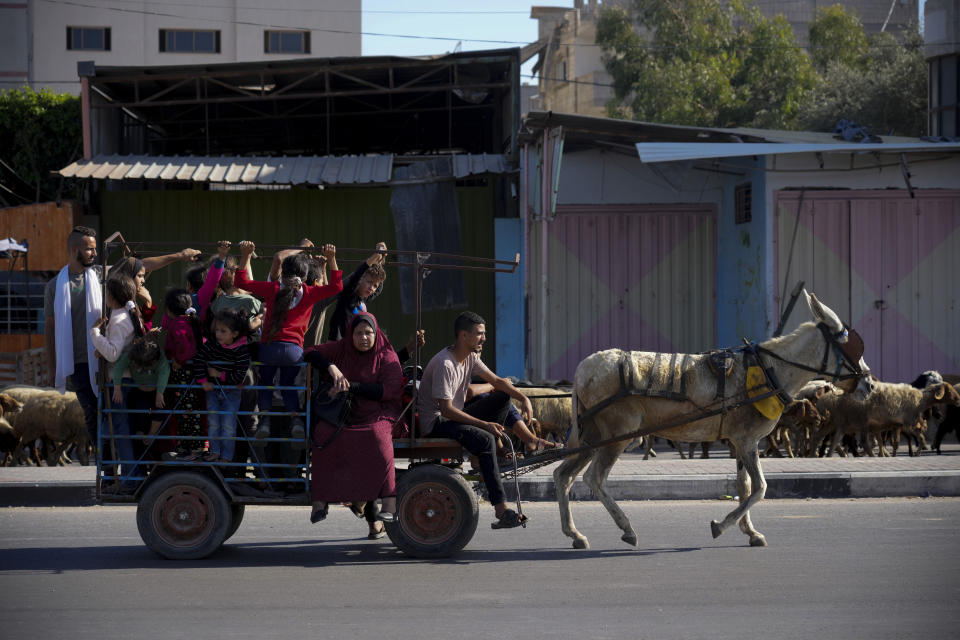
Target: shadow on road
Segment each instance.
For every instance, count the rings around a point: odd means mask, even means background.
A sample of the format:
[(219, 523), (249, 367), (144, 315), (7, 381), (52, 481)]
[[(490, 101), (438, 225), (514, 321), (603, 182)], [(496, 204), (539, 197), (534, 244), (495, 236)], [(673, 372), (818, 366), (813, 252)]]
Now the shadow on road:
[(701, 547), (690, 547), (651, 549), (595, 550), (553, 549), (466, 550), (454, 558), (436, 559), (417, 559), (406, 556), (390, 544), (364, 541), (328, 541), (303, 540), (265, 543), (228, 543), (210, 557), (201, 560), (171, 561), (159, 557), (143, 546), (111, 546), (52, 548), (22, 548), (5, 550), (0, 565), (0, 575), (21, 572), (35, 573), (39, 572), (58, 573), (81, 571), (148, 569), (260, 567), (292, 566), (310, 568), (314, 567), (412, 563), (459, 565), (496, 562), (570, 560), (646, 556), (700, 551)]

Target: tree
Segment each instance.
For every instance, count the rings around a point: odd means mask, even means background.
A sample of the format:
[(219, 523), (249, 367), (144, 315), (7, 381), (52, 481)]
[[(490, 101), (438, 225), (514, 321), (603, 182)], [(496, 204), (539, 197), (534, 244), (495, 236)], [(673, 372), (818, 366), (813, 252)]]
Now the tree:
[(861, 21), (854, 15), (848, 13), (842, 5), (838, 4), (818, 9), (815, 19), (809, 27), (810, 55), (817, 70), (823, 74), (831, 63), (839, 63), (848, 67), (858, 67), (863, 64), (868, 46), (868, 42)]
[[(840, 55), (830, 39), (815, 41), (811, 35), (811, 52), (815, 59), (822, 59), (825, 64), (818, 86), (807, 98), (800, 124), (806, 129), (832, 131), (837, 121), (842, 118), (855, 122), (877, 135), (922, 136), (926, 129), (928, 68), (922, 52), (923, 39), (915, 27), (904, 32), (900, 42), (890, 33), (879, 33), (867, 38), (860, 23), (856, 21), (856, 33), (847, 34), (847, 42), (862, 41), (866, 44), (858, 55)], [(821, 25), (825, 24), (832, 28), (839, 21), (837, 7), (821, 10), (811, 27), (812, 34), (815, 28), (822, 34)]]
[(620, 6), (604, 7), (598, 21), (597, 42), (602, 48), (605, 68), (613, 79), (614, 97), (607, 105), (608, 114), (617, 117), (676, 124), (723, 127), (746, 126), (789, 128), (795, 125), (801, 108), (816, 79), (809, 57), (797, 45), (791, 27), (781, 16), (768, 20), (754, 7), (748, 7), (740, 0), (733, 0), (723, 7), (718, 0), (634, 0), (627, 9)]
[(62, 194), (60, 180), (51, 176), (50, 172), (60, 169), (78, 158), (82, 149), (80, 102), (77, 97), (69, 94), (57, 94), (47, 89), (36, 91), (29, 87), (0, 91), (0, 186), (0, 195), (6, 200), (33, 202), (55, 199), (59, 196), (71, 196), (73, 191)]

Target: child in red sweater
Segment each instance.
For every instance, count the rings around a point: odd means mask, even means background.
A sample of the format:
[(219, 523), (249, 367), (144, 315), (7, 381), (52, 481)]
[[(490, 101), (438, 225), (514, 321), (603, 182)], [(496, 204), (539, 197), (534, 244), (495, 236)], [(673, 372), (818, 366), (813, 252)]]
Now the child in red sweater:
[[(192, 305), (192, 297), (185, 288), (170, 289), (165, 296), (165, 310), (161, 325), (166, 332), (164, 347), (165, 354), (170, 360), (172, 369), (169, 382), (175, 385), (192, 385), (188, 387), (175, 387), (168, 389), (170, 406), (189, 413), (176, 414), (177, 425), (179, 435), (198, 438), (203, 435), (201, 416), (195, 412), (203, 410), (202, 402), (199, 391), (193, 386), (194, 382), (191, 369), (186, 363), (194, 357), (202, 343), (201, 332), (196, 310)], [(180, 440), (176, 451), (165, 458), (187, 461), (196, 460), (202, 455), (204, 441), (199, 439), (191, 440)]]
[[(338, 269), (334, 244), (323, 245), (323, 253), (331, 270), (329, 284), (324, 286), (310, 286), (305, 284), (310, 258), (302, 253), (289, 256), (282, 261), (280, 282), (267, 282), (248, 280), (246, 269), (255, 246), (251, 241), (240, 242), (241, 259), (235, 277), (235, 286), (264, 299), (267, 308), (258, 353), (260, 363), (259, 372), (261, 385), (272, 385), (279, 370), (279, 386), (292, 386), (302, 360), (304, 334), (315, 302), (337, 294), (342, 290), (342, 272)], [(293, 448), (305, 449), (305, 425), (302, 416), (291, 419), (291, 436), (294, 440)], [(297, 390), (281, 390), (285, 411), (293, 413), (300, 410)], [(273, 391), (268, 388), (258, 391), (259, 411), (271, 411)], [(271, 436), (269, 416), (261, 416), (255, 438), (261, 440)]]

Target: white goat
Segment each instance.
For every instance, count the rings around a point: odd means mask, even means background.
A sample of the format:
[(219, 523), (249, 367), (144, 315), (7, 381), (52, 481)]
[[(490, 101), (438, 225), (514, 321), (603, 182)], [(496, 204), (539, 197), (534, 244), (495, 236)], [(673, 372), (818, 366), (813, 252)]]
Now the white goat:
[(4, 388), (3, 393), (19, 400), (23, 405), (19, 412), (8, 419), (19, 439), (18, 446), (12, 457), (18, 461), (22, 455), (24, 447), (39, 439), (43, 438), (54, 444), (54, 451), (47, 459), (49, 465), (57, 465), (71, 446), (76, 445), (81, 464), (87, 465), (89, 461), (89, 441), (83, 411), (75, 393), (69, 392), (62, 394), (56, 390), (25, 386), (15, 386)]
[(872, 391), (863, 398), (848, 394), (829, 394), (822, 397), (816, 402), (819, 413), (829, 412), (830, 417), (826, 430), (821, 430), (819, 437), (833, 432), (833, 443), (829, 454), (844, 433), (859, 435), (867, 456), (874, 456), (871, 436), (887, 430), (901, 428), (916, 428), (924, 419), (923, 414), (935, 405), (960, 405), (960, 395), (951, 385), (944, 383), (934, 384), (921, 390), (907, 384), (876, 382)]
[(553, 435), (553, 441), (563, 443), (572, 422), (571, 394), (555, 387), (517, 387), (520, 392), (529, 397), (535, 418), (529, 426), (537, 436), (547, 438)]

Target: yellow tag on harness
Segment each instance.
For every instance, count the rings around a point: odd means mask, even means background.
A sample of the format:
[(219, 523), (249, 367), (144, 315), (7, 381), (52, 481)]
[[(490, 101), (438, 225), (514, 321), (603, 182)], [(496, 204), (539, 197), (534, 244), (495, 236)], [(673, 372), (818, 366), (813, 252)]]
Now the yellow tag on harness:
[[(754, 397), (768, 393), (772, 390), (766, 383), (766, 378), (760, 366), (751, 366), (747, 368), (746, 377), (746, 390), (748, 397)], [(753, 407), (762, 415), (767, 418), (773, 420), (778, 420), (784, 409), (784, 403), (776, 396), (771, 396), (752, 403)]]

